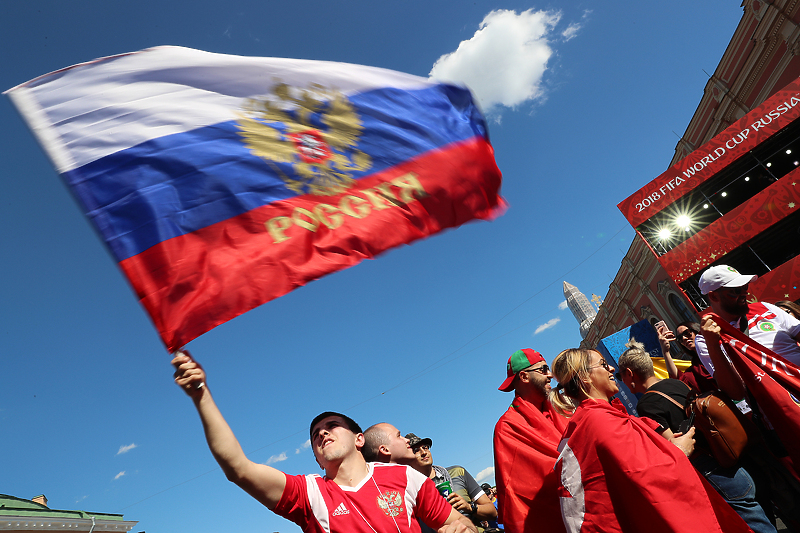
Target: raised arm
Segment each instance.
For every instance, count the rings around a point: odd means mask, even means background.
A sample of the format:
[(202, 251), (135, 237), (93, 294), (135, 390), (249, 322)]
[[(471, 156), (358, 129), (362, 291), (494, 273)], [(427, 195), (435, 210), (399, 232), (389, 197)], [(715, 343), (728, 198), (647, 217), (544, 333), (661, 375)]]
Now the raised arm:
[(676, 339), (675, 334), (670, 329), (665, 326), (659, 328), (658, 335), (659, 340), (669, 378), (677, 380), (679, 372), (677, 367), (675, 364), (670, 352), (671, 342)]
[(721, 390), (723, 390), (732, 400), (739, 400), (745, 397), (746, 390), (740, 376), (731, 363), (722, 351), (719, 334), (721, 329), (717, 323), (709, 316), (704, 316), (701, 322), (701, 333), (705, 342), (705, 347), (712, 362), (714, 367), (714, 372), (713, 376)]
[(193, 401), (203, 425), (207, 442), (213, 455), (228, 479), (236, 484), (253, 497), (271, 510), (276, 507), (283, 493), (286, 483), (285, 474), (277, 469), (250, 461), (245, 455), (238, 441), (216, 405), (206, 383), (206, 376), (201, 366), (185, 352), (178, 352), (171, 363), (176, 367), (175, 381)]

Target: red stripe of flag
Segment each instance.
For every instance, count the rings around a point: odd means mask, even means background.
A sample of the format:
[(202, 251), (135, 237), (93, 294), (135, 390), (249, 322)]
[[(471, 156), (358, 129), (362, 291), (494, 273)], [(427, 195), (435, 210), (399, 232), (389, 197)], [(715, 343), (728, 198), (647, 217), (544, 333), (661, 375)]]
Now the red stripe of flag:
[(434, 234), (446, 228), (460, 225), (474, 218), (491, 219), (502, 212), (506, 204), (499, 195), (501, 175), (495, 163), (492, 148), (484, 138), (477, 137), (429, 153), (359, 181), (345, 193), (333, 196), (303, 195), (261, 207), (186, 235), (170, 239), (120, 263), (168, 349), (172, 351), (220, 324), (326, 274), (348, 267), (396, 246)]

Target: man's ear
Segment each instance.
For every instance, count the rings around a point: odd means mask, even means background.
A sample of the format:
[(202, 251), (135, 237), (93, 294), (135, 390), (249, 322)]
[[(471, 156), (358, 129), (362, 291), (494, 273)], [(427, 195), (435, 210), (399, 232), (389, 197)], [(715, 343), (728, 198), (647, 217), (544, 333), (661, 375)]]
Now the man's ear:
[(631, 384), (631, 385), (635, 387), (634, 378), (635, 378), (635, 374), (633, 372), (631, 368), (625, 368), (621, 375), (623, 383), (628, 380)]
[(365, 443), (365, 438), (363, 434), (364, 433), (358, 433), (356, 436), (355, 440), (355, 444), (356, 448), (360, 451), (363, 447)]
[(386, 445), (381, 444), (378, 449), (378, 453), (379, 457), (382, 456), (389, 457), (387, 458), (391, 459), (391, 455), (390, 451)]
[(711, 291), (706, 295), (711, 303), (715, 303), (719, 302), (719, 295), (715, 292), (717, 291)]

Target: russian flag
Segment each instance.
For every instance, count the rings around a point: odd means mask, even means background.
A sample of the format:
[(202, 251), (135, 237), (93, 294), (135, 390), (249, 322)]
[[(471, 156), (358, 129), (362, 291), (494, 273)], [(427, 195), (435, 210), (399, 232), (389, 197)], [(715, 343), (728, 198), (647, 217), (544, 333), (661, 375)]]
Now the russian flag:
[(45, 75), (6, 91), (122, 268), (170, 352), (216, 326), (308, 282), (395, 247), (477, 218), (491, 219), (506, 206), (499, 194), (501, 175), (495, 163), (484, 119), (467, 89), (393, 71), (350, 64), (290, 59), (241, 57), (168, 46), (93, 60)]

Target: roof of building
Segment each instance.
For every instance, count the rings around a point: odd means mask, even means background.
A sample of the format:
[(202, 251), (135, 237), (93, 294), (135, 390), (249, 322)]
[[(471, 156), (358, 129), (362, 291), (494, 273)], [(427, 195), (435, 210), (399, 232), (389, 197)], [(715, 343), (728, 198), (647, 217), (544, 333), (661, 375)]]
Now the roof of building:
[(115, 521), (123, 521), (123, 515), (119, 514), (99, 513), (76, 510), (59, 510), (51, 509), (44, 505), (32, 501), (3, 494), (0, 494), (0, 517), (12, 516), (21, 517), (44, 518), (81, 519), (89, 519), (93, 517), (104, 520)]

